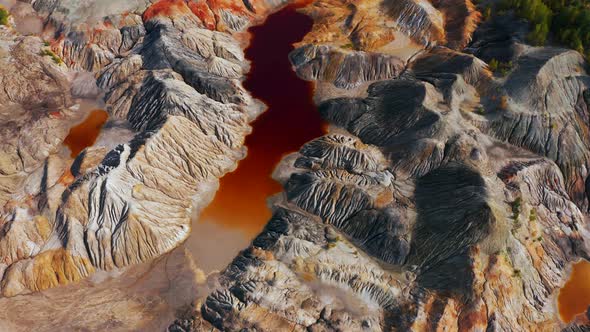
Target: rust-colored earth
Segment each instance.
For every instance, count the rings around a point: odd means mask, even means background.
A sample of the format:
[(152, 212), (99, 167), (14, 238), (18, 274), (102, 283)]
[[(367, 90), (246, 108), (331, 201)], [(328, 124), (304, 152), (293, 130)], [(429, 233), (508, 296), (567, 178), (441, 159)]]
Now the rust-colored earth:
[(296, 8), (306, 3), (300, 2), (269, 16), (265, 23), (251, 28), (252, 40), (246, 52), (246, 58), (252, 62), (251, 70), (244, 84), (254, 97), (261, 100), (268, 106), (268, 110), (253, 123), (253, 133), (247, 137), (248, 157), (240, 162), (236, 171), (227, 175), (221, 179), (220, 189), (211, 205), (204, 211), (200, 221), (205, 222), (213, 222), (226, 226), (243, 230), (248, 235), (253, 235), (259, 232), (271, 217), (271, 213), (266, 204), (266, 199), (271, 195), (281, 191), (280, 185), (270, 178), (275, 166), (286, 153), (296, 151), (306, 142), (323, 134), (321, 119), (312, 101), (313, 91), (312, 83), (301, 80), (296, 76), (288, 59), (288, 55), (293, 49), (292, 44), (301, 40), (312, 29), (313, 20), (307, 16), (297, 12)]
[(569, 280), (560, 291), (558, 298), (559, 310), (562, 320), (566, 322), (572, 321), (575, 317), (577, 315), (584, 313), (590, 305), (590, 262), (582, 261), (573, 266), (573, 269)]
[(67, 137), (65, 138), (64, 143), (71, 151), (71, 157), (74, 158), (83, 150), (88, 147), (93, 145), (98, 137), (103, 126), (106, 122), (108, 118), (108, 112), (98, 109), (97, 110), (93, 110), (83, 122), (71, 128)]

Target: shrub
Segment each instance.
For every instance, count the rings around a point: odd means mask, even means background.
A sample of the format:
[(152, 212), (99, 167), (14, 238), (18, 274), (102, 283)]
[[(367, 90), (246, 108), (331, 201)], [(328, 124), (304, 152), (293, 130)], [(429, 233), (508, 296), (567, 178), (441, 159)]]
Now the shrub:
[(530, 211), (529, 217), (529, 221), (531, 222), (535, 222), (537, 219), (537, 212), (535, 208), (532, 208)]
[(497, 71), (499, 66), (499, 62), (494, 58), (493, 58), (488, 65), (490, 70), (493, 72), (495, 72)]
[(8, 26), (8, 19), (10, 15), (8, 11), (4, 7), (0, 6), (0, 25)]
[(494, 58), (493, 57), (488, 65), (489, 69), (496, 74), (500, 76), (505, 76), (512, 70), (513, 66), (513, 65), (512, 61), (504, 62), (500, 62)]
[(42, 56), (50, 56), (55, 63), (59, 65), (60, 64), (64, 62), (52, 51), (47, 49), (45, 49), (40, 52), (41, 57)]
[(512, 234), (515, 235), (518, 230), (522, 227), (522, 224), (519, 217), (520, 217), (521, 208), (522, 202), (522, 198), (518, 197), (511, 203), (512, 217), (514, 224), (513, 222)]
[(512, 218), (517, 220), (520, 214), (520, 210), (522, 203), (522, 199), (519, 197), (517, 197), (511, 204), (511, 209), (513, 214)]

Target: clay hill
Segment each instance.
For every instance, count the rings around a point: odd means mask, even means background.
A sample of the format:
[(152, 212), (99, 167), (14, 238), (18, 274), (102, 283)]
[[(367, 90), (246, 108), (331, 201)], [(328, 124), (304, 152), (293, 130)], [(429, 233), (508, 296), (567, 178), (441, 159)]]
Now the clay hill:
[[(582, 312), (571, 322), (560, 318), (558, 296), (576, 262), (590, 259), (590, 78), (586, 60), (579, 52), (556, 45), (532, 46), (527, 42), (528, 25), (514, 15), (483, 17), (472, 0), (321, 0), (301, 2), (282, 0), (161, 0), (157, 1), (37, 0), (2, 3), (9, 16), (0, 34), (0, 331), (588, 331), (590, 322)], [(263, 23), (267, 16), (293, 4), (314, 20), (313, 28), (288, 56), (298, 77), (315, 83), (314, 101), (328, 131), (285, 156), (272, 175), (284, 190), (268, 200), (273, 216), (259, 234), (223, 270), (206, 275), (182, 244), (191, 233), (192, 220), (212, 200), (218, 180), (235, 169), (247, 154), (245, 139), (266, 107), (241, 85), (251, 67), (243, 55), (250, 39), (248, 28)], [(73, 155), (66, 144), (69, 133), (95, 109), (105, 110), (93, 143)], [(33, 32), (17, 28), (33, 22), (40, 26)]]

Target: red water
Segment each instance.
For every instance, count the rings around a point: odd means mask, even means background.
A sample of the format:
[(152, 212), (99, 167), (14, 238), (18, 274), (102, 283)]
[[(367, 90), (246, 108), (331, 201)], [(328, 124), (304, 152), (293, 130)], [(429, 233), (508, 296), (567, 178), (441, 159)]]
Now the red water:
[(74, 158), (83, 150), (88, 147), (93, 145), (97, 138), (103, 126), (106, 122), (108, 118), (108, 112), (98, 109), (97, 110), (93, 110), (83, 122), (71, 128), (67, 137), (65, 138), (64, 143), (71, 151), (71, 157)]
[(263, 101), (269, 108), (253, 124), (253, 133), (248, 136), (245, 143), (248, 148), (248, 156), (240, 162), (236, 171), (227, 175), (221, 179), (221, 186), (213, 202), (202, 214), (200, 221), (212, 221), (222, 225), (240, 229), (251, 235), (258, 233), (268, 221), (271, 215), (265, 200), (271, 195), (281, 191), (281, 186), (270, 177), (275, 166), (285, 154), (298, 150), (304, 143), (323, 134), (321, 119), (312, 101), (313, 89), (312, 84), (298, 78), (294, 72), (287, 56), (293, 49), (292, 44), (301, 40), (311, 29), (313, 21), (307, 16), (296, 11), (296, 5), (291, 5), (269, 16), (264, 24), (250, 28), (252, 38), (245, 55), (252, 65), (251, 70), (243, 86), (256, 98)]
[(575, 317), (575, 316), (586, 312), (587, 309), (590, 305), (590, 262), (583, 261), (574, 265), (570, 278), (561, 290), (558, 297), (559, 309), (560, 314), (563, 321), (568, 322), (572, 321)]

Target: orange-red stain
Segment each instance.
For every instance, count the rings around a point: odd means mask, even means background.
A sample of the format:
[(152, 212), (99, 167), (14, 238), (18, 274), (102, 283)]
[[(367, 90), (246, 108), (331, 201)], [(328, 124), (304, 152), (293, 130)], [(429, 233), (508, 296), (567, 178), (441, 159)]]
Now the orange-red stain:
[(144, 12), (143, 17), (144, 22), (149, 20), (157, 16), (171, 16), (178, 13), (187, 14), (191, 12), (201, 20), (207, 29), (215, 30), (216, 26), (216, 13), (220, 10), (230, 11), (244, 15), (250, 15), (242, 2), (238, 2), (234, 0), (176, 0), (161, 0), (154, 3)]
[(294, 72), (287, 56), (293, 49), (292, 44), (299, 41), (310, 31), (313, 21), (308, 17), (296, 11), (296, 6), (292, 5), (270, 16), (263, 25), (250, 28), (252, 38), (245, 57), (251, 61), (251, 69), (243, 86), (256, 98), (262, 100), (269, 108), (253, 124), (253, 133), (247, 137), (245, 144), (248, 148), (248, 156), (240, 162), (236, 171), (225, 176), (221, 180), (220, 189), (211, 205), (203, 213), (200, 220), (208, 221), (243, 230), (249, 235), (254, 235), (259, 232), (272, 216), (266, 204), (267, 197), (282, 190), (281, 186), (270, 177), (273, 169), (285, 154), (298, 150), (303, 144), (323, 134), (321, 119), (312, 101), (313, 85), (298, 78)]
[(55, 119), (59, 119), (63, 118), (63, 114), (59, 111), (51, 111), (53, 112), (49, 112), (49, 117)]
[(216, 21), (215, 14), (211, 10), (205, 1), (196, 1), (198, 2), (190, 1), (188, 5), (193, 14), (197, 16), (203, 23), (207, 29), (211, 30), (215, 30), (216, 26)]
[(154, 17), (159, 16), (170, 16), (175, 13), (189, 13), (190, 11), (184, 0), (161, 0), (151, 5), (144, 13), (143, 18), (144, 22), (148, 21)]
[(83, 150), (88, 147), (93, 145), (97, 138), (103, 126), (106, 122), (108, 118), (108, 113), (103, 110), (93, 110), (83, 122), (71, 128), (67, 137), (65, 138), (64, 143), (71, 151), (71, 157), (74, 158)]
[(62, 184), (63, 186), (67, 186), (74, 182), (75, 179), (69, 168), (64, 171), (64, 172), (60, 177), (58, 180), (58, 183)]
[[(214, 12), (219, 12), (219, 10), (226, 10), (231, 11), (238, 14), (245, 15), (249, 15), (250, 13), (246, 7), (244, 6), (243, 1), (227, 0), (206, 0), (209, 6)], [(256, 1), (253, 1), (255, 6)]]
[[(201, 20), (207, 29), (214, 30), (217, 28), (217, 22), (221, 10), (225, 11), (229, 11), (241, 16), (251, 16), (255, 14), (261, 15), (268, 9), (263, 1), (259, 0), (251, 0), (250, 2), (254, 13), (244, 5), (244, 1), (228, 0), (159, 0), (151, 5), (144, 13), (142, 17), (145, 22), (157, 16), (172, 16), (177, 13), (186, 14), (191, 12)], [(314, 1), (312, 0), (296, 0), (292, 2), (291, 7), (302, 7)]]
[(584, 313), (590, 305), (590, 262), (582, 261), (573, 265), (573, 269), (569, 280), (559, 292), (558, 301), (560, 315), (563, 321), (568, 322), (572, 321), (575, 317), (577, 315)]

